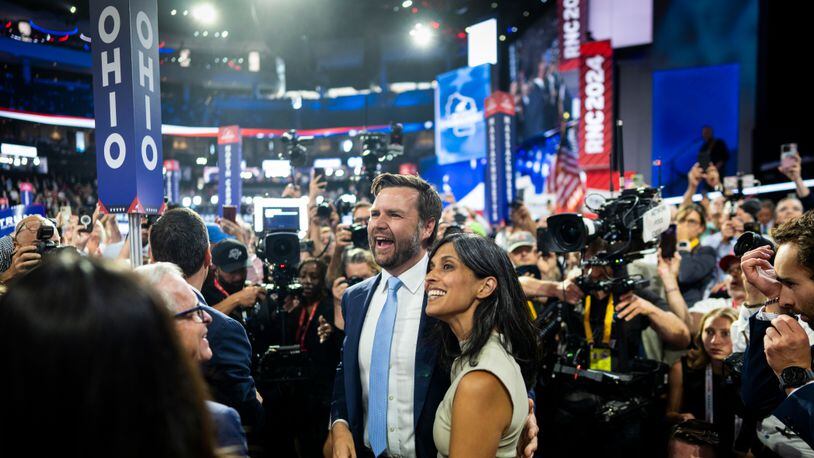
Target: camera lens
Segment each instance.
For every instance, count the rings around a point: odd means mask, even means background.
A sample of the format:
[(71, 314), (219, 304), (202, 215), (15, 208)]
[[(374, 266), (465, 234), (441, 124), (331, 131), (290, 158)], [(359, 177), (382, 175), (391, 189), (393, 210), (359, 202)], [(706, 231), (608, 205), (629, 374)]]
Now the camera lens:
[(273, 253), (279, 256), (285, 256), (292, 252), (293, 247), (289, 240), (279, 240), (274, 244), (272, 249)]
[(563, 253), (578, 251), (584, 248), (588, 237), (588, 229), (580, 214), (557, 214), (549, 217), (547, 221), (548, 225), (548, 233), (551, 238), (551, 251)]

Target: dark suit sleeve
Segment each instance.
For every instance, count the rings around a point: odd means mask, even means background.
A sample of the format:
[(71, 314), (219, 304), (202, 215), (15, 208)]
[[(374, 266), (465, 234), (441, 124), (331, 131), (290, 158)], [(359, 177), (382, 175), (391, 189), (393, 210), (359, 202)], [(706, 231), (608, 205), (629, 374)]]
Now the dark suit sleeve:
[[(333, 389), (333, 396), (331, 405), (330, 428), (336, 420), (341, 420), (348, 421), (347, 407), (345, 394), (344, 371), (344, 341), (340, 352), (339, 361), (336, 370)], [(341, 307), (343, 318), (345, 321), (345, 330), (348, 331), (348, 321), (346, 301), (348, 300), (348, 293), (346, 292), (342, 296)], [(347, 341), (347, 333), (344, 340)]]
[(683, 284), (691, 283), (695, 283), (707, 278), (712, 274), (716, 264), (716, 252), (712, 247), (702, 246), (695, 251), (688, 255), (683, 253), (679, 269), (679, 282)]
[(814, 448), (814, 384), (808, 384), (795, 391), (782, 402), (779, 407), (775, 410), (774, 415), (787, 426), (798, 434), (810, 447)]
[(217, 347), (213, 349), (213, 358), (210, 365), (219, 400), (224, 403), (237, 409), (246, 425), (256, 425), (262, 421), (262, 407), (256, 397), (255, 383), (251, 375), (251, 346), (245, 330), (237, 321), (228, 318), (223, 321), (223, 327)]
[(785, 393), (780, 388), (779, 382), (774, 372), (769, 366), (764, 353), (764, 337), (767, 329), (771, 326), (771, 322), (757, 319), (757, 313), (749, 318), (750, 335), (744, 358), (741, 388), (741, 395), (745, 408), (756, 418), (761, 419), (767, 417), (785, 398)]
[(245, 434), (241, 424), (241, 419), (238, 413), (235, 409), (221, 405), (216, 405), (216, 407), (210, 407), (213, 415), (213, 419), (216, 427), (217, 443), (219, 447), (228, 448), (239, 456), (248, 456), (248, 449)]

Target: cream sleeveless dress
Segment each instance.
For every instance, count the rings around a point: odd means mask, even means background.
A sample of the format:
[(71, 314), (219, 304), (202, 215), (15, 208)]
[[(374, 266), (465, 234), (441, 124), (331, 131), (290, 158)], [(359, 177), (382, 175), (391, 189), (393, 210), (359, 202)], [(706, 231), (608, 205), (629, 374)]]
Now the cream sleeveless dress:
[(512, 416), (510, 425), (502, 434), (496, 456), (512, 458), (516, 456), (516, 450), (528, 413), (528, 395), (520, 368), (514, 359), (501, 344), (499, 335), (494, 332), (479, 354), (476, 366), (470, 366), (468, 357), (464, 362), (459, 358), (453, 363), (451, 373), (451, 385), (437, 409), (433, 429), (433, 435), (435, 444), (438, 451), (438, 457), (448, 457), (450, 452), (450, 445), (452, 410), (452, 406), (456, 390), (462, 378), (471, 371), (481, 370), (489, 372), (499, 379), (510, 395), (513, 406)]

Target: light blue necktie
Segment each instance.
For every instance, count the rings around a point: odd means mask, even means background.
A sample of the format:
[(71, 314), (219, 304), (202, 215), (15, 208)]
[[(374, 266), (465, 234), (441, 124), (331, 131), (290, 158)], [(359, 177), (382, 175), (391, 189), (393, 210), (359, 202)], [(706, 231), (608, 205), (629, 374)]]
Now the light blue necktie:
[(376, 326), (371, 359), (371, 367), (369, 377), (368, 410), (368, 434), (370, 443), (375, 456), (381, 455), (387, 448), (387, 425), (388, 385), (392, 336), (398, 305), (397, 292), (403, 283), (396, 277), (390, 277), (387, 282), (388, 295)]

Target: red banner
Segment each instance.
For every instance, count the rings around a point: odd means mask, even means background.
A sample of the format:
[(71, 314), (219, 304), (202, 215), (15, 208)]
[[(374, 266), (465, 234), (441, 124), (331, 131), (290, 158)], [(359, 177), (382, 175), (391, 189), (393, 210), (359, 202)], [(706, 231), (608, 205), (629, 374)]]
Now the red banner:
[(610, 167), (610, 159), (613, 146), (613, 62), (612, 49), (610, 41), (587, 42), (581, 46), (579, 95), (581, 103), (578, 135), (579, 151), (579, 162), (582, 169), (589, 173), (593, 171), (607, 171)]
[(218, 129), (218, 145), (236, 143), (240, 141), (241, 137), (240, 126), (223, 126)]
[(558, 0), (558, 27), (559, 49), (559, 67), (560, 71), (566, 71), (575, 69), (579, 66), (580, 60), (580, 47), (586, 40), (586, 35), (588, 24), (588, 0)]

